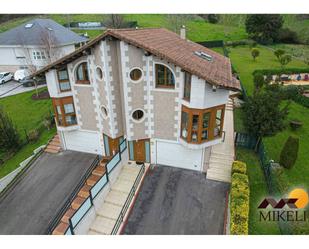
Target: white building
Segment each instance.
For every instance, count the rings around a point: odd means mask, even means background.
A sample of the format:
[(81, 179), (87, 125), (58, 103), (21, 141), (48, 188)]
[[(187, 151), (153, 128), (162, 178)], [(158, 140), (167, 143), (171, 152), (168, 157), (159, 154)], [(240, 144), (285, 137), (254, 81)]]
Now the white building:
[(58, 59), (74, 51), (76, 47), (84, 44), (88, 39), (75, 33), (50, 19), (35, 19), (0, 34), (0, 71), (5, 71), (14, 72), (19, 69), (23, 69), (31, 67), (36, 70), (37, 70)]

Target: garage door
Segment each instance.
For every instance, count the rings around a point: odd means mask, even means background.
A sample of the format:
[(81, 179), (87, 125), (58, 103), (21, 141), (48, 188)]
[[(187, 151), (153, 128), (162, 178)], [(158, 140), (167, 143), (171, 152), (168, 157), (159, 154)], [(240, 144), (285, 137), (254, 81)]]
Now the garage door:
[(99, 134), (90, 132), (82, 131), (69, 131), (67, 132), (63, 132), (64, 141), (66, 146), (67, 150), (71, 150), (85, 152), (96, 154), (102, 154), (102, 152), (100, 148), (100, 145)]
[(157, 147), (157, 163), (159, 164), (176, 167), (188, 169), (201, 171), (202, 159), (202, 150), (193, 150), (187, 149), (181, 145), (180, 144), (172, 143), (157, 141), (156, 145)]

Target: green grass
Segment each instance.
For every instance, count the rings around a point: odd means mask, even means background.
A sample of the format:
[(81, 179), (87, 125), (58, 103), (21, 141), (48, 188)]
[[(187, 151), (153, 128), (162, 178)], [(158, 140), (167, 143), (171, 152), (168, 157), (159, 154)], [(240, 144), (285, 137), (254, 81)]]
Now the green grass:
[(289, 108), (289, 113), (287, 123), (291, 120), (295, 119), (299, 120), (304, 124), (301, 128), (295, 131), (291, 130), (288, 123), (286, 129), (279, 133), (274, 136), (268, 137), (263, 138), (265, 148), (268, 153), (269, 157), (277, 162), (279, 161), (280, 154), (285, 142), (290, 135), (298, 136), (300, 140), (298, 157), (296, 163), (292, 169), (288, 170), (289, 169), (284, 170), (283, 174), (281, 177), (284, 182), (287, 191), (295, 187), (300, 187), (309, 188), (309, 155), (308, 151), (309, 145), (309, 109), (302, 106), (293, 102)]
[(234, 129), (236, 132), (245, 133), (246, 131), (246, 129), (243, 122), (244, 116), (243, 112), (241, 108), (235, 108), (234, 111)]
[[(23, 140), (25, 139), (25, 129), (27, 132), (40, 126), (43, 120), (46, 115), (50, 115), (51, 105), (51, 100), (32, 100), (31, 97), (36, 91), (31, 91), (0, 99), (0, 104), (8, 114), (16, 126), (20, 135)], [(31, 155), (33, 150), (41, 145), (46, 143), (55, 133), (55, 129), (49, 131), (45, 130), (42, 132), (38, 141), (34, 143), (27, 144), (20, 149), (15, 155), (0, 166), (0, 177), (2, 177), (18, 167), (19, 163)], [(2, 151), (2, 157), (4, 154)]]
[[(239, 46), (235, 47), (229, 47), (230, 53), (229, 55), (232, 61), (233, 65), (238, 72), (241, 80), (246, 90), (249, 95), (253, 93), (254, 88), (253, 81), (253, 76), (252, 74), (254, 70), (261, 69), (271, 69), (280, 68), (281, 66), (274, 55), (272, 50), (264, 47), (258, 46), (260, 53), (259, 57), (258, 57), (255, 62), (252, 58), (251, 53), (249, 46)], [(294, 59), (286, 67), (307, 67), (302, 60)]]
[(250, 200), (249, 204), (250, 208), (249, 215), (249, 235), (269, 235), (280, 234), (280, 231), (276, 223), (267, 222), (263, 221), (263, 222), (259, 221), (259, 212), (257, 207), (260, 203), (268, 194), (264, 177), (264, 175), (261, 169), (257, 155), (252, 151), (244, 149), (237, 148), (237, 160), (241, 161), (246, 162), (249, 180), (250, 190)]

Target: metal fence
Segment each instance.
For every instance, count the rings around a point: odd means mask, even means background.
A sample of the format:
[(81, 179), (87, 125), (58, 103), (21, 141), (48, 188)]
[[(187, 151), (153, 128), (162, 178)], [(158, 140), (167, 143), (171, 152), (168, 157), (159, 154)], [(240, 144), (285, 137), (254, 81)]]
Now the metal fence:
[[(125, 139), (120, 143), (119, 148), (119, 150), (106, 165), (106, 172), (99, 179), (91, 188), (89, 191), (89, 195), (83, 202), (80, 206), (69, 219), (69, 226), (65, 233), (65, 235), (74, 235), (74, 230), (91, 208), (94, 204), (94, 200), (107, 184), (109, 181), (109, 175), (116, 167), (121, 161), (121, 154), (126, 150), (127, 146), (126, 139)], [(74, 198), (70, 201), (69, 207), (70, 205)], [(84, 180), (82, 185), (84, 184), (86, 180)], [(97, 165), (99, 162), (98, 160)], [(75, 196), (76, 197), (77, 193)], [(63, 216), (64, 212), (62, 215)]]

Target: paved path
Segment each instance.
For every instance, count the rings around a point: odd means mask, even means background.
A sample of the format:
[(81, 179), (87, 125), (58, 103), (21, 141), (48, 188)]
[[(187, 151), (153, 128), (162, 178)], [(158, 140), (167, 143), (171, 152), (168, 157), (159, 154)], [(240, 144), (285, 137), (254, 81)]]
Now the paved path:
[(175, 234), (223, 234), (223, 228), (226, 193), (230, 184), (205, 179), (205, 175), (199, 172), (170, 167), (164, 166), (158, 166), (151, 172), (146, 177), (143, 184), (126, 226), (124, 230), (124, 234), (145, 234), (149, 235), (156, 234), (168, 235)]
[(124, 204), (132, 188), (136, 178), (141, 168), (138, 164), (133, 163), (130, 165), (125, 165), (121, 171), (115, 183), (111, 186), (111, 190), (108, 194), (103, 204), (96, 212), (96, 217), (90, 228), (88, 234), (95, 235), (110, 235), (115, 225)]
[(50, 222), (59, 209), (64, 203), (81, 178), (89, 167), (95, 158), (95, 155), (70, 151), (65, 151), (58, 154), (51, 154), (43, 153), (35, 163), (31, 167), (23, 178), (5, 198), (0, 200), (0, 234), (44, 234)]
[[(14, 95), (25, 92), (31, 91), (35, 89), (35, 87), (23, 87), (19, 82), (12, 80), (4, 84), (0, 84), (0, 98), (2, 98)], [(38, 88), (46, 87), (46, 85), (39, 85)]]

